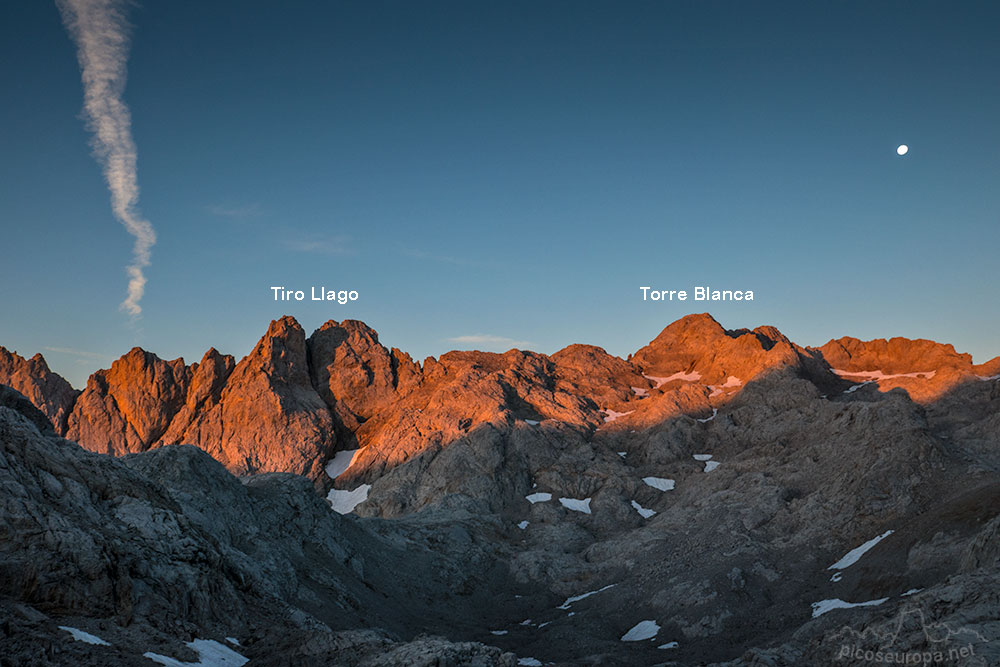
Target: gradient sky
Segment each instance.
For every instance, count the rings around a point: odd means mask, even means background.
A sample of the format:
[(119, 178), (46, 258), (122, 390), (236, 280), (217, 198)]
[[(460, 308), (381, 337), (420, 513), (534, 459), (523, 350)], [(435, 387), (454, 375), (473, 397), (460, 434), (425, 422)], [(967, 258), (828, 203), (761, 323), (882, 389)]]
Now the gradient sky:
[[(74, 47), (53, 4), (23, 0), (0, 4), (0, 301), (0, 344), (27, 356), (39, 352), (75, 385), (137, 344), (164, 357), (197, 361), (210, 345), (239, 357), (247, 353), (274, 317), (292, 313), (309, 333), (327, 319), (361, 319), (418, 359), (454, 348), (507, 349), (511, 344), (462, 344), (452, 338), (477, 335), (502, 337), (543, 353), (584, 341), (625, 357), (684, 313), (709, 311), (729, 329), (773, 324), (801, 345), (819, 345), (834, 337), (924, 337), (949, 342), (981, 362), (1000, 354), (1000, 310), (995, 291), (1000, 229), (1000, 40), (1000, 5), (994, 2), (434, 2), (145, 2), (129, 9), (133, 30), (126, 93), (138, 152), (140, 208), (158, 232), (139, 320), (121, 311), (132, 240), (110, 213), (109, 195), (81, 116), (82, 88)], [(703, 285), (756, 291), (753, 303), (642, 302), (639, 285), (678, 290)], [(273, 302), (270, 285), (357, 289), (362, 298), (351, 305)]]

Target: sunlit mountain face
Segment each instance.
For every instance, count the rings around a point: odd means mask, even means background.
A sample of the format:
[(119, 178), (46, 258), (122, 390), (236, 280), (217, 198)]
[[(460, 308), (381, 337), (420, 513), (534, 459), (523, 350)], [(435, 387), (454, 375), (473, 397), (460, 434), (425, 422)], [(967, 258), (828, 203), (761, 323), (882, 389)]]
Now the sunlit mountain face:
[[(292, 316), (274, 320), (250, 354), (238, 361), (213, 349), (191, 366), (135, 347), (76, 391), (37, 355), (30, 359), (0, 348), (0, 428), (10, 535), (7, 568), (31, 568), (41, 585), (5, 584), (3, 609), (30, 642), (7, 645), (28, 663), (56, 645), (67, 662), (166, 660), (193, 651), (206, 660), (380, 663), (385, 660), (455, 660), (459, 664), (646, 664), (669, 657), (679, 664), (752, 664), (746, 655), (765, 656), (775, 664), (825, 664), (842, 651), (856, 659), (888, 636), (899, 650), (991, 651), (991, 608), (980, 595), (997, 577), (997, 402), (1000, 398), (1000, 357), (978, 366), (950, 345), (914, 339), (836, 339), (819, 348), (801, 347), (772, 326), (728, 330), (706, 313), (678, 319), (626, 360), (590, 344), (572, 344), (551, 355), (516, 349), (502, 353), (455, 351), (418, 363), (359, 320), (330, 321), (308, 335)], [(145, 564), (134, 571), (84, 569), (104, 559)], [(160, 624), (165, 617), (192, 629), (186, 636)]]

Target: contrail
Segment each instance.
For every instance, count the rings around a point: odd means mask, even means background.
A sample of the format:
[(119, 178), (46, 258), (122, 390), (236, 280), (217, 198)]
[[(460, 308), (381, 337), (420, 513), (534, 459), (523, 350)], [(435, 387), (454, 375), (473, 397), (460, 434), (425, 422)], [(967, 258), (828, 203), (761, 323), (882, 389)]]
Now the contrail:
[(76, 45), (84, 89), (84, 112), (89, 130), (93, 132), (92, 146), (96, 157), (101, 164), (110, 191), (113, 214), (135, 238), (132, 263), (126, 268), (129, 276), (128, 295), (120, 307), (134, 317), (142, 313), (140, 304), (146, 281), (143, 269), (150, 265), (151, 249), (157, 239), (153, 227), (138, 211), (137, 153), (131, 130), (131, 116), (123, 97), (127, 76), (126, 63), (129, 46), (129, 27), (120, 0), (56, 0), (63, 22)]

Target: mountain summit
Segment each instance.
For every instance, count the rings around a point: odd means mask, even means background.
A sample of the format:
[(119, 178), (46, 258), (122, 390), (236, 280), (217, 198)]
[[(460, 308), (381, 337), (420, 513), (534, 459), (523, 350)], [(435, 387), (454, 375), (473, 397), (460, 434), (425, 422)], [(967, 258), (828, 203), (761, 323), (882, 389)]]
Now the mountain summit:
[(443, 447), (485, 423), (501, 429), (520, 420), (552, 420), (581, 429), (648, 427), (676, 415), (705, 416), (733, 399), (746, 384), (770, 372), (784, 372), (810, 380), (826, 392), (847, 390), (851, 386), (873, 384), (881, 390), (903, 388), (917, 401), (934, 401), (958, 385), (1000, 373), (1000, 358), (975, 367), (969, 355), (956, 353), (950, 345), (898, 338), (866, 342), (844, 337), (812, 350), (796, 345), (772, 326), (728, 331), (707, 313), (687, 316), (671, 324), (626, 361), (597, 347), (577, 344), (550, 355), (514, 350), (505, 353), (451, 352), (418, 364), (402, 351), (382, 345), (376, 331), (358, 320), (328, 321), (308, 337), (291, 316), (273, 321), (251, 353), (239, 362), (210, 348), (198, 364), (164, 360), (138, 347), (93, 375), (81, 393), (49, 370), (41, 354), (27, 360), (0, 347), (0, 381), (23, 393), (50, 418), (57, 432), (96, 452), (121, 455), (173, 444), (192, 444), (205, 450), (236, 474), (294, 471), (325, 485), (324, 464), (339, 449), (362, 449), (343, 482), (366, 481), (432, 447)]
[(152, 654), (172, 664), (207, 664), (206, 654), (224, 655), (227, 664), (367, 665), (668, 664), (731, 667), (849, 664), (839, 653), (966, 648), (989, 664), (1000, 664), (995, 621), (1000, 613), (1000, 358), (979, 366), (950, 346), (922, 340), (834, 340), (817, 349), (798, 346), (772, 327), (729, 330), (704, 313), (677, 320), (626, 360), (593, 345), (573, 344), (555, 353), (455, 351), (417, 363), (360, 321), (328, 322), (308, 336), (290, 316), (275, 320), (248, 356), (238, 361), (211, 348), (196, 365), (134, 348), (75, 392), (37, 356), (27, 359), (0, 349), (0, 385), (0, 406), (0, 654), (15, 664), (147, 664)]

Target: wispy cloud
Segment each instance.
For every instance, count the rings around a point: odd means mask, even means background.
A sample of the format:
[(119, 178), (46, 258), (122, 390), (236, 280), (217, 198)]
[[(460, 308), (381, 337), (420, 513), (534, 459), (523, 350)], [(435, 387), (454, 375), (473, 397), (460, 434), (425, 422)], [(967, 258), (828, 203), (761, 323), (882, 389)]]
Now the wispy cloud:
[(414, 249), (404, 249), (400, 252), (405, 256), (416, 259), (420, 259), (443, 263), (466, 266), (474, 264), (474, 261), (467, 258), (458, 258), (450, 256), (431, 253), (425, 251)]
[(465, 345), (477, 345), (492, 348), (501, 348), (505, 350), (513, 348), (526, 348), (534, 345), (531, 341), (517, 340), (512, 338), (490, 334), (481, 334), (466, 335), (453, 337), (445, 339), (449, 342)]
[(215, 216), (236, 219), (241, 219), (257, 217), (263, 214), (260, 204), (256, 203), (242, 205), (233, 205), (217, 204), (206, 207), (208, 212)]
[(77, 349), (70, 347), (64, 347), (46, 346), (42, 348), (46, 351), (73, 356), (83, 360), (91, 360), (96, 361), (110, 359), (109, 355)]
[(88, 128), (93, 134), (92, 145), (95, 156), (101, 165), (110, 191), (113, 214), (135, 239), (132, 262), (127, 266), (128, 294), (120, 307), (134, 317), (141, 313), (140, 301), (144, 293), (146, 278), (142, 270), (150, 265), (152, 248), (156, 241), (154, 227), (138, 212), (137, 150), (132, 136), (130, 111), (123, 99), (127, 75), (126, 63), (129, 49), (129, 25), (125, 17), (124, 2), (117, 0), (55, 0), (65, 26), (76, 45), (84, 89), (84, 114)]
[(356, 254), (354, 250), (351, 246), (349, 237), (337, 237), (306, 239), (293, 239), (283, 241), (284, 246), (288, 249), (295, 252), (318, 254), (324, 255), (339, 256)]
[(416, 259), (467, 267), (482, 267), (497, 266), (501, 263), (494, 261), (484, 261), (471, 258), (444, 255), (411, 248), (405, 248), (400, 251), (402, 255)]

